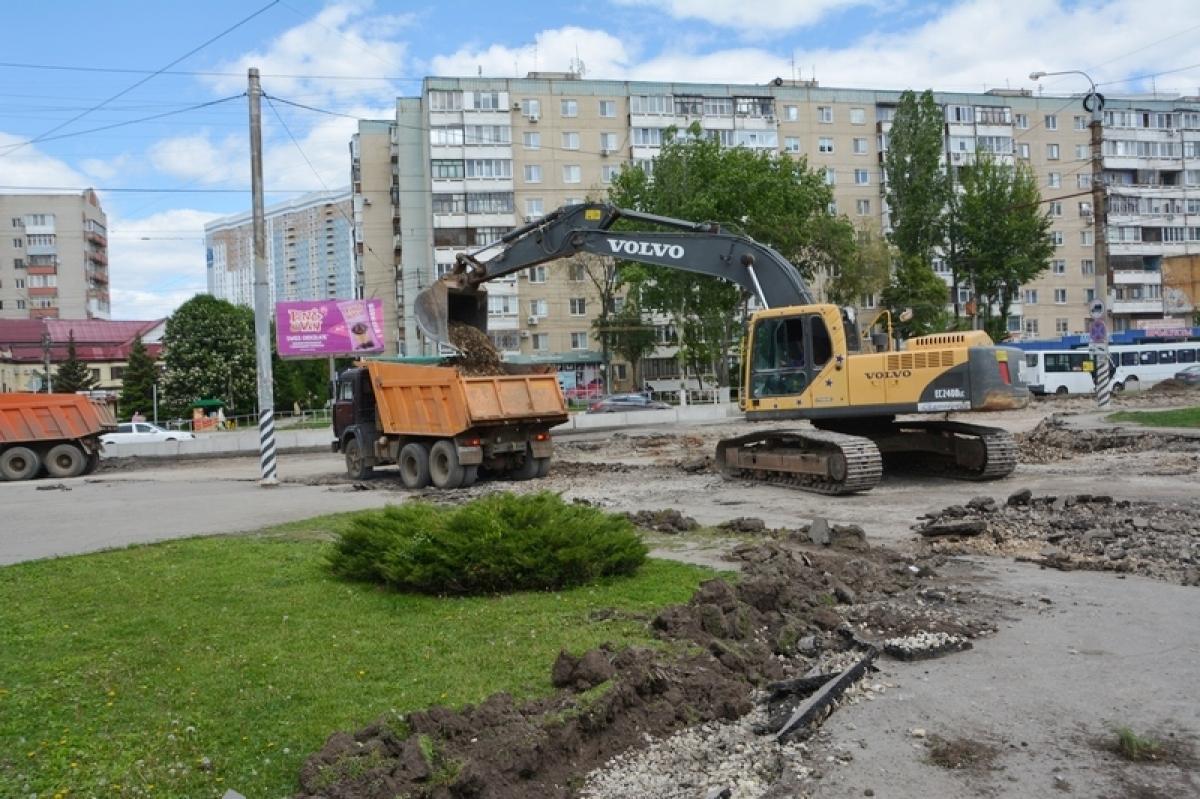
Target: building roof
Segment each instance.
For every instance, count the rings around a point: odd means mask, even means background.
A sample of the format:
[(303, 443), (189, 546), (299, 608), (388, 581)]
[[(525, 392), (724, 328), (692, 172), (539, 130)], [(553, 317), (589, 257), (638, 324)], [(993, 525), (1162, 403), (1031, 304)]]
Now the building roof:
[[(45, 357), (42, 341), (44, 333), (49, 333), (51, 362), (60, 362), (66, 360), (69, 337), (74, 334), (77, 356), (84, 361), (123, 361), (127, 359), (134, 340), (138, 335), (145, 337), (152, 331), (163, 324), (164, 320), (130, 321), (48, 319), (44, 320), (0, 320), (0, 359), (12, 362), (41, 363)], [(155, 342), (147, 342), (146, 347), (151, 357), (158, 358), (162, 346)]]

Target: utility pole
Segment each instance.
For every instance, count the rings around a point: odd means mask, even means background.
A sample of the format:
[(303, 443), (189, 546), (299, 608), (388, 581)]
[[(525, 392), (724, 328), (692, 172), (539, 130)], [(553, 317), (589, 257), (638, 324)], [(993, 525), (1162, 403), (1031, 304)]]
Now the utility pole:
[(43, 321), (44, 328), (41, 340), (43, 350), (46, 388), (46, 394), (52, 393), (51, 366), (51, 338), (47, 328), (45, 329), (45, 322)]
[(263, 190), (261, 122), (261, 92), (258, 68), (250, 68), (248, 72), (248, 85), (251, 161), (253, 235), (254, 245), (254, 308), (260, 448), (260, 486), (278, 486), (276, 471), (277, 462), (273, 414), (273, 392), (272, 353), (270, 337), (270, 307), (269, 280), (266, 257), (265, 216)]

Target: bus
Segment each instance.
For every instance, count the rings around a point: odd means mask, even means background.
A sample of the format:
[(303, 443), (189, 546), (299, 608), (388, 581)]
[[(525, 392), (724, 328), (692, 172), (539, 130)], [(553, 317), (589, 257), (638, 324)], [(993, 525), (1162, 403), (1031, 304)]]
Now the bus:
[[(1175, 373), (1192, 364), (1200, 362), (1200, 341), (1181, 341), (1174, 343), (1122, 344), (1110, 346), (1110, 358), (1113, 391), (1134, 390), (1150, 387), (1156, 383), (1173, 377)], [(1086, 348), (1046, 350), (1025, 350), (1024, 379), (1032, 392), (1039, 395), (1093, 394), (1094, 390), (1095, 358)]]

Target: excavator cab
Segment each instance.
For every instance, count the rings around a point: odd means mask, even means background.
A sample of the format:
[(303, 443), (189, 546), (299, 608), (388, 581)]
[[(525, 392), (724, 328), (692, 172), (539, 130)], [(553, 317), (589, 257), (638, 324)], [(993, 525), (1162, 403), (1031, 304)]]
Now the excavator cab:
[(830, 331), (823, 314), (814, 308), (797, 313), (780, 314), (773, 312), (757, 314), (752, 322), (751, 347), (748, 381), (751, 400), (769, 397), (797, 396), (805, 392), (834, 355), (834, 346)]

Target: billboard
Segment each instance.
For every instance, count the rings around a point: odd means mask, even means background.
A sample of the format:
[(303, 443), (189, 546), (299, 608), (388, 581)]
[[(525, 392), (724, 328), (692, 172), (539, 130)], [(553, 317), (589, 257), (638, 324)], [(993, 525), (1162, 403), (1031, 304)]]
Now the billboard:
[(363, 300), (288, 301), (276, 303), (276, 331), (278, 352), (282, 358), (305, 358), (378, 353), (384, 350), (382, 303), (380, 299)]

